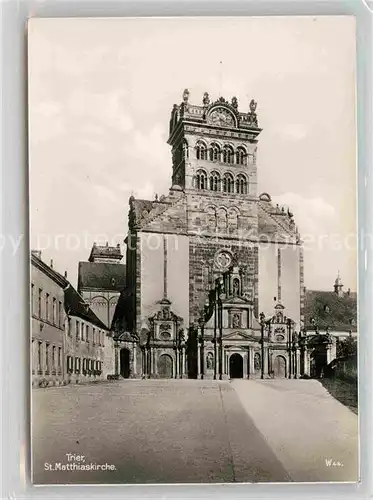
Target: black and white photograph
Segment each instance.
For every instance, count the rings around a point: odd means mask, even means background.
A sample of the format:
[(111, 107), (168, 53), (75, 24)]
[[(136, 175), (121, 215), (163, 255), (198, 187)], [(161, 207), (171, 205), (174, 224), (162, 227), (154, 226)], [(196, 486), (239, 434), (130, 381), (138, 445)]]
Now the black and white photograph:
[(268, 16), (262, 17), (34, 18), (28, 22), (28, 138), (30, 225), (30, 361), (32, 482), (36, 485), (95, 484), (310, 483), (359, 481), (356, 127), (356, 59), (355, 20), (353, 16)]

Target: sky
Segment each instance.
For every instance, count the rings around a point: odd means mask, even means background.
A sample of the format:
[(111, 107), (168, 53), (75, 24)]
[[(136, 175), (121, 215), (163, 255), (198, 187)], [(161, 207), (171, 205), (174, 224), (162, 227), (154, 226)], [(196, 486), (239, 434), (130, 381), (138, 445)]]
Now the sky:
[(181, 102), (184, 88), (190, 89), (190, 103), (201, 104), (203, 92), (209, 92), (211, 99), (238, 97), (239, 111), (248, 111), (251, 98), (256, 99), (259, 126), (263, 129), (259, 137), (257, 161), (259, 192), (269, 192), (274, 202), (291, 207), (304, 242), (305, 284), (308, 289), (330, 290), (339, 271), (346, 289), (356, 290), (356, 174), (355, 75), (355, 19), (347, 16), (326, 17), (83, 19), (32, 19), (29, 25), (29, 147), (31, 247), (42, 250), (43, 261), (53, 260), (54, 268), (62, 273), (67, 270), (70, 281), (76, 285), (78, 261), (87, 260), (93, 243), (122, 244), (127, 232), (128, 200), (130, 196), (152, 199), (157, 195), (167, 194), (171, 184), (171, 151), (167, 144), (169, 120), (173, 104)]

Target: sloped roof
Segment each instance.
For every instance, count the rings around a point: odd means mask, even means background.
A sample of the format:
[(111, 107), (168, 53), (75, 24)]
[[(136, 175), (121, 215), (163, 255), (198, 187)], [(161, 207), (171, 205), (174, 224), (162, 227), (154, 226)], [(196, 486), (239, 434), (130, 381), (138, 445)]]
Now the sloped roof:
[(311, 290), (306, 290), (304, 314), (305, 318), (305, 327), (312, 330), (314, 327), (311, 322), (311, 317), (315, 320), (320, 329), (324, 329), (328, 326), (330, 330), (341, 331), (349, 331), (356, 332), (357, 328), (357, 297), (355, 293), (345, 294), (341, 296), (334, 292)]
[(45, 263), (41, 258), (41, 251), (31, 251), (31, 264), (40, 270), (62, 288), (66, 287), (68, 283), (67, 279), (59, 273)]
[(75, 316), (85, 320), (89, 322), (102, 329), (108, 330), (107, 326), (96, 316), (89, 306), (84, 300), (78, 292), (73, 288), (71, 284), (68, 284), (64, 291), (64, 305), (66, 313), (71, 316)]
[(109, 258), (113, 260), (114, 261), (121, 260), (123, 256), (121, 252), (120, 245), (114, 246), (110, 246), (107, 244), (103, 246), (99, 246), (94, 243), (88, 261), (93, 262), (95, 258), (100, 257)]
[(126, 288), (121, 291), (114, 313), (112, 320), (111, 326), (111, 330), (114, 330), (118, 333), (130, 330), (132, 325), (131, 324), (131, 308), (133, 295), (135, 294), (135, 288)]
[(120, 291), (125, 288), (126, 280), (126, 266), (118, 263), (107, 263), (79, 262), (78, 275), (78, 288), (79, 292), (86, 289), (108, 291)]

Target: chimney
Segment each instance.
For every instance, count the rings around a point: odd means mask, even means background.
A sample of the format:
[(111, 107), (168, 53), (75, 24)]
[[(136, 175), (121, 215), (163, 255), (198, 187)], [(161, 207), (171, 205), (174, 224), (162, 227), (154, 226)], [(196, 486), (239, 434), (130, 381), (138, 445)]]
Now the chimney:
[(31, 250), (31, 254), (41, 260), (41, 250)]
[(51, 259), (50, 262), (50, 268), (53, 269), (53, 259)]
[(65, 269), (64, 276), (67, 280), (67, 272)]

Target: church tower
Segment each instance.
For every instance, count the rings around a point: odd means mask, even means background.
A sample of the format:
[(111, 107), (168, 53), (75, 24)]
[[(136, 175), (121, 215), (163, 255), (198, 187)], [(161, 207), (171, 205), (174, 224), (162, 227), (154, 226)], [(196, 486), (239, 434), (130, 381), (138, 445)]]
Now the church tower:
[(179, 185), (185, 190), (208, 190), (230, 194), (247, 194), (252, 197), (257, 196), (256, 162), (257, 138), (261, 130), (258, 126), (256, 111), (257, 104), (253, 99), (250, 103), (250, 108), (248, 112), (242, 113), (238, 111), (238, 99), (234, 96), (230, 103), (222, 97), (212, 103), (207, 92), (204, 94), (201, 105), (189, 104), (189, 92), (186, 88), (183, 94), (183, 101), (179, 106), (175, 104), (171, 114), (169, 143), (172, 147), (173, 184)]
[(203, 292), (211, 286), (219, 275), (234, 264), (241, 272), (245, 271), (244, 283), (240, 284), (243, 293), (254, 302), (257, 298), (258, 239), (257, 188), (257, 144), (260, 131), (256, 111), (257, 103), (252, 99), (247, 112), (239, 112), (237, 98), (233, 97), (230, 102), (221, 97), (215, 101), (211, 101), (208, 92), (204, 94), (200, 105), (189, 103), (189, 90), (183, 92), (183, 103), (174, 106), (171, 114), (169, 143), (172, 147), (172, 163), (173, 167), (172, 180), (174, 186), (180, 186), (187, 198), (187, 229), (190, 236), (190, 262), (197, 261), (190, 269), (190, 279), (193, 284), (190, 298), (191, 316), (196, 320), (203, 305)]

